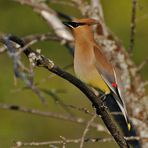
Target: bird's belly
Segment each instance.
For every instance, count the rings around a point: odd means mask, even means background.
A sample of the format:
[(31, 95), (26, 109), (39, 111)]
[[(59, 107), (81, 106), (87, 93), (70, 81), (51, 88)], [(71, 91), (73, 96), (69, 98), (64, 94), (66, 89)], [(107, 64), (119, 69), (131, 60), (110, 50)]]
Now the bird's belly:
[(96, 67), (92, 65), (91, 66), (86, 63), (86, 65), (82, 65), (81, 63), (74, 63), (74, 69), (76, 74), (79, 79), (86, 83), (95, 88), (97, 88), (101, 90), (106, 93), (110, 93), (110, 89), (109, 88), (104, 81), (101, 76), (96, 69)]

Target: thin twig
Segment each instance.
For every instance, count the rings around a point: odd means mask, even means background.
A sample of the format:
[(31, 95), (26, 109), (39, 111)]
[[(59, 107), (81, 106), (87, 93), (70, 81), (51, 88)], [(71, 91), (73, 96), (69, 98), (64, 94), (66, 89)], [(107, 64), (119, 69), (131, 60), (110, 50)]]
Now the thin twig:
[[(89, 110), (85, 107), (81, 107), (69, 104), (70, 105), (66, 104), (65, 103), (66, 107), (72, 108), (70, 109), (74, 109), (78, 111), (82, 112), (91, 116), (92, 116), (95, 114)], [(110, 112), (110, 114), (115, 116), (116, 115), (123, 115), (122, 112)], [(148, 83), (146, 82), (145, 82), (146, 84)]]
[(135, 40), (136, 25), (136, 12), (137, 4), (137, 0), (132, 0), (132, 11), (131, 22), (131, 26), (130, 39), (129, 52), (132, 54), (134, 46)]
[[(16, 141), (15, 144), (16, 144), (15, 148), (18, 148), (24, 146), (48, 146), (52, 144), (63, 144), (63, 140), (55, 140), (57, 141), (52, 141), (36, 142), (28, 142)], [(104, 142), (109, 142), (113, 141), (113, 138), (109, 137), (107, 138), (88, 138), (84, 139), (84, 142), (90, 142), (94, 143), (97, 142), (101, 142), (106, 143)], [(125, 138), (127, 141), (138, 140), (148, 141), (148, 137), (125, 137)], [(65, 143), (71, 143), (76, 144), (80, 143), (81, 139), (80, 138), (76, 139), (68, 139), (64, 138)]]
[(85, 107), (79, 107), (74, 105), (68, 104), (70, 105), (67, 104), (66, 106), (72, 109), (76, 109), (74, 110), (80, 111), (87, 114), (91, 115), (91, 116), (95, 114), (90, 111)]
[(68, 6), (75, 7), (76, 6), (75, 3), (68, 1), (64, 1), (54, 0), (50, 0), (49, 3), (60, 4)]
[(25, 42), (26, 43), (30, 43), (28, 42), (34, 41), (35, 43), (41, 41), (45, 41), (49, 40), (56, 41), (61, 41), (61, 42), (65, 39), (63, 38), (62, 38), (54, 34), (50, 33), (44, 33), (42, 34), (38, 34), (30, 35), (23, 37), (23, 39)]
[(80, 144), (80, 148), (83, 148), (84, 143), (85, 139), (85, 137), (87, 133), (89, 130), (89, 128), (92, 123), (96, 117), (96, 114), (94, 114), (90, 120), (90, 122), (89, 120), (85, 128), (81, 138)]
[[(76, 117), (71, 117), (60, 113), (50, 112), (49, 111), (47, 112), (35, 109), (31, 109), (17, 105), (8, 104), (0, 103), (0, 108), (3, 109), (15, 111), (22, 112), (30, 114), (37, 115), (43, 117), (47, 117), (56, 119), (60, 120), (64, 120), (66, 121), (75, 123), (80, 124), (85, 124), (86, 126), (87, 122), (87, 121), (82, 118)], [(97, 123), (94, 123), (94, 121), (91, 125), (91, 127), (98, 129), (96, 130), (98, 131), (107, 132), (105, 128), (101, 125)]]
[(36, 43), (36, 40), (31, 40), (33, 41), (28, 42), (24, 47), (19, 49), (16, 53), (18, 55), (20, 55), (24, 50), (25, 52), (25, 49), (29, 47), (35, 43)]
[(46, 105), (47, 105), (47, 101), (43, 94), (42, 93), (39, 88), (38, 88), (33, 84), (29, 85), (28, 85), (31, 90), (37, 95), (42, 102), (43, 103)]
[(148, 65), (148, 58), (147, 58), (137, 67), (136, 72), (140, 72), (147, 63)]

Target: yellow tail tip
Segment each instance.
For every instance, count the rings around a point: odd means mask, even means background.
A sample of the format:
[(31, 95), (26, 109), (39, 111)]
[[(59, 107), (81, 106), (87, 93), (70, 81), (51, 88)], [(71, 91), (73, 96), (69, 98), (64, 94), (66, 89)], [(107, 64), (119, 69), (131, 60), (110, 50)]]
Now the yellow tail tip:
[(131, 129), (131, 125), (132, 124), (128, 123), (128, 128), (129, 132)]

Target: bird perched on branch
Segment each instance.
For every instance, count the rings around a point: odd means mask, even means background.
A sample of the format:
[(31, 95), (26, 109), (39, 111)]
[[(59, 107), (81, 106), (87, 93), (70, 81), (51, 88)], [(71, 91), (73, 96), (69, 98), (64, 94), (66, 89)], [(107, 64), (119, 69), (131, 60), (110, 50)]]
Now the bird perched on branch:
[(130, 124), (125, 105), (124, 100), (124, 95), (122, 92), (120, 77), (117, 74), (117, 72), (110, 62), (108, 60), (106, 56), (102, 53), (101, 48), (99, 45), (97, 45), (94, 39), (94, 35), (91, 26), (98, 23), (97, 20), (89, 18), (84, 18), (86, 19), (77, 19), (71, 22), (64, 22), (64, 24), (72, 29), (74, 35), (75, 41), (74, 63), (74, 69), (76, 74), (78, 78), (87, 84), (98, 90), (98, 89), (102, 91), (104, 93), (105, 99), (114, 99), (116, 102), (121, 111), (122, 112), (126, 122), (128, 130), (132, 129), (131, 128), (131, 124)]

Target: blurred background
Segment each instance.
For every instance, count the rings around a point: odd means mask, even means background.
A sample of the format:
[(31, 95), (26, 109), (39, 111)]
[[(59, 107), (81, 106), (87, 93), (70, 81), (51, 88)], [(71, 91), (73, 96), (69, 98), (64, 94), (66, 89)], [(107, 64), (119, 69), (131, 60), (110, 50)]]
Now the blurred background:
[[(60, 140), (59, 136), (63, 136), (70, 139), (80, 138), (85, 127), (86, 126), (65, 121), (49, 118), (36, 116), (30, 114), (0, 109), (0, 148), (8, 148), (14, 145), (13, 141), (39, 141)], [(59, 112), (62, 113), (67, 114), (67, 112), (49, 96), (45, 95), (48, 102), (48, 106), (43, 105), (37, 96), (30, 90), (24, 88), (24, 83), (18, 79), (16, 85), (14, 82), (14, 78), (12, 61), (6, 53), (0, 54), (0, 102), (3, 103), (14, 104), (47, 111)], [(22, 5), (10, 0), (0, 0), (0, 33), (10, 33), (22, 37), (28, 35), (39, 33), (46, 33), (52, 31), (47, 25), (42, 18), (32, 11), (30, 7)], [(103, 9), (106, 23), (111, 30), (119, 37), (125, 47), (128, 49), (129, 46), (130, 34), (131, 1), (127, 0), (102, 0)], [(60, 90), (57, 96), (67, 104), (72, 104), (79, 107), (86, 107), (91, 110), (91, 104), (79, 90), (64, 80), (56, 76), (49, 79), (46, 78), (52, 74), (41, 68), (35, 68), (34, 75), (35, 73), (35, 82), (38, 83), (38, 87), (47, 90)], [(148, 50), (147, 46), (148, 40), (148, 4), (147, 0), (138, 1), (136, 22), (137, 22), (136, 30), (135, 45), (133, 55), (133, 59), (137, 65), (139, 64), (148, 57)], [(42, 53), (54, 61), (60, 68), (73, 63), (73, 57), (69, 53), (67, 49), (57, 42), (46, 41), (35, 44), (31, 47), (35, 49), (38, 48), (42, 48)], [(51, 2), (50, 7), (56, 10), (72, 16), (78, 17), (80, 18), (81, 16), (78, 10), (72, 7), (68, 7), (65, 5), (60, 5)], [(97, 132), (92, 128), (87, 137), (95, 137), (108, 136), (101, 132)], [(144, 80), (148, 80), (148, 66), (146, 66), (142, 69), (141, 74)], [(99, 146), (103, 148), (110, 147), (119, 147), (113, 143), (115, 142), (110, 142), (106, 143), (100, 143)], [(90, 116), (80, 112), (72, 110), (72, 113), (90, 120)], [(98, 143), (89, 143), (85, 143), (85, 148), (97, 147)], [(22, 58), (24, 63), (28, 64), (27, 59), (24, 55)], [(67, 70), (73, 74), (73, 67)], [(74, 144), (69, 147), (74, 148), (79, 145)]]

